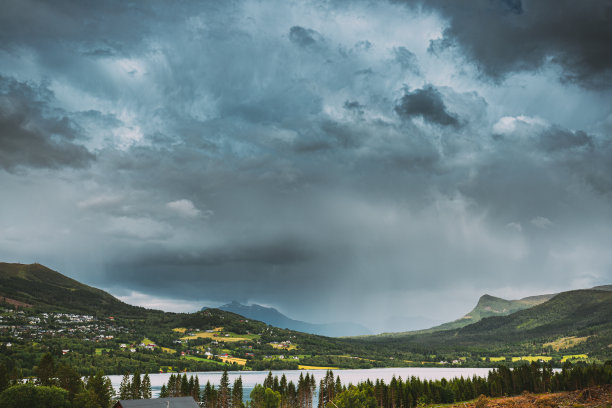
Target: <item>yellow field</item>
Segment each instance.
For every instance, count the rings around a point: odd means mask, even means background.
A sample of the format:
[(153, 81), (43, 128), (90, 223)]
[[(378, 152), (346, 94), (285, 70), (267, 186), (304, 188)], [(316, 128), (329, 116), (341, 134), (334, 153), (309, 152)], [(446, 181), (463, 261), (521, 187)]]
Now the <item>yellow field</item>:
[(328, 367), (312, 366), (302, 365), (298, 365), (298, 369), (303, 370), (337, 370), (340, 368), (336, 367)]
[(142, 342), (143, 344), (147, 345), (152, 344), (156, 344), (153, 341), (147, 338), (144, 338)]
[(214, 336), (218, 333), (199, 332), (191, 336), (186, 336), (181, 338), (181, 340), (187, 340), (201, 338), (208, 338), (222, 342), (233, 342), (246, 341), (250, 341), (250, 338), (238, 337), (226, 337), (218, 336), (220, 337)]
[(170, 353), (175, 353), (176, 351), (176, 350), (169, 348), (165, 347), (161, 347), (161, 349), (163, 352)]
[(563, 337), (551, 342), (545, 343), (542, 345), (545, 347), (549, 346), (553, 348), (553, 350), (558, 351), (563, 349), (567, 349), (575, 346), (586, 341), (590, 336), (583, 337), (579, 337), (571, 336), (569, 337)]
[(522, 356), (520, 357), (512, 357), (512, 362), (521, 361), (529, 361), (531, 362), (543, 360), (541, 361), (548, 361), (552, 360), (552, 357), (548, 356)]
[(589, 357), (585, 354), (580, 354), (576, 355), (565, 355), (561, 360), (561, 362), (564, 362), (568, 360), (575, 359), (586, 359)]
[[(173, 328), (172, 330), (179, 333), (184, 333), (189, 329), (182, 327), (176, 327), (178, 328)], [(223, 327), (216, 327), (218, 328), (214, 328), (213, 331), (218, 332), (222, 331), (223, 329)]]
[(220, 357), (220, 358), (223, 362), (228, 363), (230, 364), (235, 363), (241, 366), (247, 365), (246, 364), (246, 359), (239, 358), (235, 357)]
[(279, 344), (267, 343), (270, 345), (274, 348), (276, 349), (291, 350), (297, 349), (297, 346), (296, 346), (292, 344), (288, 347), (285, 347)]
[[(506, 357), (489, 357), (489, 361), (492, 362), (496, 362), (505, 361), (506, 359)], [(485, 357), (481, 357), (482, 362), (483, 361), (486, 361), (487, 358)]]

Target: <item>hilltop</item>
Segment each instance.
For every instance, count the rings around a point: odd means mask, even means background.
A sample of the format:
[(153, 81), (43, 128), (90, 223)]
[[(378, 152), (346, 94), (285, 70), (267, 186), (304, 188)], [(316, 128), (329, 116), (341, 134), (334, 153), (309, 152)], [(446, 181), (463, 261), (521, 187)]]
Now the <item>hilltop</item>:
[(563, 292), (554, 296), (550, 300), (527, 309), (520, 310), (509, 315), (484, 317), (479, 321), (463, 327), (433, 332), (413, 332), (374, 336), (365, 339), (375, 342), (407, 349), (423, 346), (434, 349), (476, 351), (484, 353), (516, 353), (515, 349), (538, 354), (551, 353), (552, 343), (566, 341), (570, 339), (580, 339), (579, 342), (568, 342), (568, 348), (572, 348), (573, 352), (589, 353), (589, 355), (609, 356), (612, 342), (612, 291), (594, 289)]
[(521, 310), (527, 309), (545, 302), (551, 299), (556, 294), (548, 294), (528, 297), (516, 300), (508, 300), (486, 294), (480, 297), (476, 306), (468, 313), (457, 320), (439, 325), (420, 332), (429, 332), (456, 329), (470, 325), (479, 321), (486, 317), (499, 316), (506, 316)]
[(104, 291), (81, 283), (47, 267), (37, 263), (31, 264), (7, 263), (0, 263), (0, 296), (5, 297), (9, 303), (15, 301), (25, 303), (21, 306), (34, 306), (48, 310), (93, 314), (101, 313), (108, 314), (131, 314), (142, 315), (146, 309), (126, 304)]
[[(218, 309), (238, 314), (251, 319), (255, 319), (276, 327), (283, 328), (308, 333), (331, 337), (352, 336), (371, 334), (370, 330), (363, 326), (355, 323), (347, 322), (340, 322), (324, 324), (317, 324), (291, 319), (274, 308), (262, 306), (257, 304), (245, 305), (235, 301), (218, 307)], [(202, 310), (209, 309), (205, 306)]]

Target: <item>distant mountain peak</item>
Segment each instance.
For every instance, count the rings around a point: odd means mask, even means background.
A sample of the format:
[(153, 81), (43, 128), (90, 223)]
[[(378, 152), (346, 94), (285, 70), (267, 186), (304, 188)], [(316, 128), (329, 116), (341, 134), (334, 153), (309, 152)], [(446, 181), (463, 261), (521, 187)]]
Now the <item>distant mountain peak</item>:
[[(221, 310), (238, 314), (248, 318), (261, 321), (276, 327), (289, 329), (308, 333), (334, 337), (362, 335), (372, 333), (365, 327), (356, 323), (346, 322), (341, 322), (325, 324), (317, 324), (291, 319), (274, 308), (255, 304), (245, 305), (235, 300), (217, 308)], [(202, 310), (208, 309), (203, 307)]]

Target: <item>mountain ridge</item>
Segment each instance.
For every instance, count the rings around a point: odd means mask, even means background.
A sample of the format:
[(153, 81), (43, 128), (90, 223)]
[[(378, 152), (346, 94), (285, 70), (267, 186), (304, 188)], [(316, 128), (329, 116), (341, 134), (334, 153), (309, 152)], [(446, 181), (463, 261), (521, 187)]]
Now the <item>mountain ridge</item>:
[[(263, 306), (256, 304), (244, 305), (236, 300), (216, 308), (218, 309), (238, 314), (251, 319), (255, 319), (276, 327), (299, 331), (301, 332), (326, 336), (331, 337), (339, 337), (363, 335), (371, 334), (371, 331), (364, 326), (350, 322), (340, 322), (319, 324), (301, 321), (290, 318), (272, 307)], [(208, 307), (204, 307), (200, 310), (206, 310)]]
[(29, 305), (67, 311), (76, 311), (91, 314), (103, 313), (108, 314), (119, 313), (138, 314), (146, 309), (136, 306), (130, 305), (121, 301), (103, 290), (87, 285), (40, 264), (0, 263), (0, 296), (11, 300), (25, 303)]

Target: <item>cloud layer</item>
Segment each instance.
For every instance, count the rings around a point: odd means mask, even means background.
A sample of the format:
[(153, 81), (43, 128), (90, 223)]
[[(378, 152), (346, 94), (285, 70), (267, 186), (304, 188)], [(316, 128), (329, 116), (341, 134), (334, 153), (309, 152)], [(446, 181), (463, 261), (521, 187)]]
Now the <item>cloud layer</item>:
[(356, 320), (377, 330), (410, 329), (383, 324), (382, 315), (443, 321), (460, 316), (485, 292), (511, 297), (610, 283), (612, 276), (612, 206), (612, 107), (609, 7), (602, 2), (576, 5), (571, 2), (481, 1), (459, 9), (447, 2), (288, 2), (243, 0), (235, 2), (149, 2), (135, 5), (122, 2), (4, 2), (0, 8), (0, 184), (8, 194), (0, 203), (0, 257), (5, 261), (40, 262), (141, 304), (169, 305), (220, 304), (234, 299), (272, 305), (296, 318), (313, 321)]

